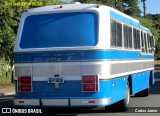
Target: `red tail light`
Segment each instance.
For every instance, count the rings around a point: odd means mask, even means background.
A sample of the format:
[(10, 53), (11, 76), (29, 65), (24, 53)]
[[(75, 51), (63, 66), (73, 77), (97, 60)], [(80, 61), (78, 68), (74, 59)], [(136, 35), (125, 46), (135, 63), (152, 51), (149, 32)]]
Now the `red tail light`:
[(95, 80), (95, 76), (83, 76), (82, 78), (82, 82), (85, 83), (95, 83), (96, 79)]
[(93, 84), (83, 84), (83, 91), (95, 91), (95, 85)]
[(88, 92), (86, 91), (93, 92), (98, 91), (98, 76), (96, 75), (87, 75), (86, 77), (86, 75), (82, 77), (82, 90)]
[(20, 83), (29, 84), (31, 83), (31, 77), (21, 77), (19, 78), (18, 79), (19, 84)]
[(18, 88), (19, 91), (29, 91), (27, 92), (31, 91), (31, 85), (19, 85)]
[(31, 83), (31, 77), (19, 77), (18, 80), (18, 91), (21, 92), (31, 92), (32, 88)]

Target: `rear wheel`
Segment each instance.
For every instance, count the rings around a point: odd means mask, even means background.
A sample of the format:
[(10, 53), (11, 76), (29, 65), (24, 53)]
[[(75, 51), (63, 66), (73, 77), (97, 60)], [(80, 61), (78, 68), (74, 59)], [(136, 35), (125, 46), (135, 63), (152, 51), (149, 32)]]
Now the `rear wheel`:
[(130, 104), (130, 91), (129, 82), (126, 86), (126, 95), (125, 99), (121, 100), (119, 103), (119, 107), (123, 110), (127, 110)]

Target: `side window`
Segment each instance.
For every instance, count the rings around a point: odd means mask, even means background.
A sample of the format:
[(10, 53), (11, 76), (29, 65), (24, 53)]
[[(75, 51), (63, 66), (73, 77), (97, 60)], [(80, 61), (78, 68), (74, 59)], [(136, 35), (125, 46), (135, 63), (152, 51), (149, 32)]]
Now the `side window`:
[(151, 53), (154, 53), (154, 41), (153, 36), (150, 36), (151, 44)]
[(134, 45), (134, 49), (140, 49), (140, 31), (134, 28), (133, 31)]
[(114, 47), (122, 47), (122, 24), (117, 22), (113, 20), (111, 20), (111, 46)]
[(144, 34), (142, 30), (141, 33), (141, 49), (143, 54), (145, 52), (145, 48), (144, 45), (145, 47), (144, 40)]
[(151, 35), (147, 34), (147, 38), (148, 48), (148, 52), (151, 53), (152, 52), (151, 49), (151, 41), (150, 36)]
[(150, 36), (151, 42), (151, 47), (154, 47), (154, 41), (153, 36)]
[(135, 28), (133, 29), (133, 33), (134, 45), (134, 49), (137, 49), (137, 32)]
[(132, 48), (132, 28), (126, 25), (124, 25), (124, 32), (123, 30), (124, 34), (124, 47), (127, 48)]
[(124, 34), (124, 47), (126, 48), (130, 47), (128, 45), (128, 29), (127, 25), (124, 25), (124, 32), (123, 30)]
[(130, 27), (128, 27), (128, 36), (129, 48), (132, 48), (132, 28)]
[(117, 23), (117, 37), (116, 35), (117, 45), (118, 47), (122, 47), (122, 24), (121, 23)]
[(112, 20), (111, 21), (111, 46), (116, 46), (116, 21)]
[(137, 49), (140, 49), (140, 30), (137, 30)]
[(147, 50), (147, 42), (146, 37), (146, 33), (144, 33), (144, 39), (145, 49), (145, 53), (149, 52)]

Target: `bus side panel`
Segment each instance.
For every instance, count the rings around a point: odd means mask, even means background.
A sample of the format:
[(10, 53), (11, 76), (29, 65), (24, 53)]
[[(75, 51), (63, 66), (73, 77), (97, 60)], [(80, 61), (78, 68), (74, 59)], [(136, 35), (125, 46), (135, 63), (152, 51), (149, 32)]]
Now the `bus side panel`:
[(132, 75), (132, 94), (135, 94), (147, 88), (149, 88), (149, 83), (150, 71), (145, 71), (147, 72), (143, 72), (135, 74)]
[(123, 99), (125, 99), (126, 93), (127, 78), (128, 77), (119, 77), (121, 78), (117, 78), (112, 80), (111, 91), (111, 104), (115, 103)]

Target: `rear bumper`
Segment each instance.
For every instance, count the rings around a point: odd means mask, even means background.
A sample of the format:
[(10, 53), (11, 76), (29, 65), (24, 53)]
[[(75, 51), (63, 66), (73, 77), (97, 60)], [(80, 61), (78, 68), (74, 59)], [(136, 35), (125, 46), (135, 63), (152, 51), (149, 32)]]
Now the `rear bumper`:
[(74, 107), (89, 106), (105, 106), (110, 104), (111, 102), (111, 98), (103, 98), (99, 99), (14, 99), (14, 105), (19, 106), (44, 106), (59, 107)]

